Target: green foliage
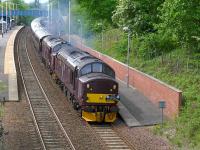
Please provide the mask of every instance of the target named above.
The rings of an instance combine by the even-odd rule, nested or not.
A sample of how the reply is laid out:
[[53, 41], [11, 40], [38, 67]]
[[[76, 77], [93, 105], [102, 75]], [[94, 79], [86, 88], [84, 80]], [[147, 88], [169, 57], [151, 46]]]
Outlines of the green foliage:
[[127, 54], [127, 40], [128, 39], [124, 38], [122, 40], [117, 43], [113, 45], [113, 47], [115, 50], [116, 51], [125, 57]]
[[168, 32], [172, 33], [178, 37], [179, 43], [186, 47], [190, 52], [193, 51], [200, 52], [199, 40], [200, 26], [199, 27], [200, 19], [200, 1], [198, 0], [189, 0], [191, 1], [185, 0], [167, 0], [163, 3], [163, 7], [159, 10], [161, 10], [161, 16], [160, 14], [161, 23], [156, 26], [158, 26], [158, 30], [164, 35], [167, 31]]
[[86, 8], [85, 9], [92, 20], [99, 21], [105, 20], [107, 22], [111, 23], [112, 12], [114, 11], [116, 3], [116, 0], [100, 0], [102, 1], [96, 0], [77, 0], [79, 4], [80, 4], [82, 8]]
[[176, 41], [171, 38], [168, 37], [170, 36], [166, 34], [164, 35], [152, 33], [150, 34], [149, 34], [140, 38], [140, 42], [138, 48], [139, 46], [139, 55], [144, 58], [147, 59], [151, 59], [155, 57], [159, 56], [164, 53], [167, 53], [171, 51], [176, 48]]
[[117, 25], [121, 27], [125, 26], [129, 26], [133, 32], [139, 35], [142, 35], [151, 32], [155, 32], [154, 25], [156, 22], [157, 24], [159, 20], [158, 17], [158, 13], [157, 9], [163, 2], [163, 0], [125, 0], [127, 1], [122, 0], [118, 0], [118, 4], [112, 18], [113, 18], [113, 22], [117, 24]]

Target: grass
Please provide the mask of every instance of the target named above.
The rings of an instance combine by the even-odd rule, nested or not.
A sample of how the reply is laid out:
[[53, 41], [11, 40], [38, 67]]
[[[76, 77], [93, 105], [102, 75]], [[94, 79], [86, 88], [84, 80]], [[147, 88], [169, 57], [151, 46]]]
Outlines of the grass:
[[[166, 122], [163, 129], [159, 126], [155, 126], [154, 130], [153, 130], [155, 134], [159, 134], [167, 137], [170, 141], [181, 149], [183, 148], [190, 149], [200, 149], [200, 87], [200, 54], [189, 54], [183, 49], [178, 49], [166, 54], [164, 54], [161, 56], [157, 56], [151, 59], [146, 59], [135, 57], [136, 52], [133, 49], [130, 54], [130, 65], [135, 68], [146, 73], [155, 77], [183, 91], [183, 101], [180, 116], [173, 120]], [[101, 52], [110, 56], [122, 62], [126, 63], [126, 55], [127, 49], [124, 45], [128, 42], [118, 37], [117, 40], [111, 40], [105, 39], [104, 43], [105, 42], [109, 41], [111, 47], [104, 45], [104, 49], [101, 48], [101, 39], [96, 39], [94, 48]]]

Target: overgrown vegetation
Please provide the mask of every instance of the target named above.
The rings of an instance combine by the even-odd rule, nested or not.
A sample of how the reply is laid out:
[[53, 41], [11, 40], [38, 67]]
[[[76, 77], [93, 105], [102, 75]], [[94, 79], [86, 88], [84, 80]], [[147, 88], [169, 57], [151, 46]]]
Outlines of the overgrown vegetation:
[[[166, 82], [171, 85], [176, 87], [183, 91], [183, 106], [181, 110], [180, 115], [175, 121], [172, 121], [166, 124], [162, 133], [168, 137], [173, 143], [180, 147], [185, 147], [189, 149], [200, 147], [200, 93], [200, 35], [200, 0], [149, 0], [117, 0], [117, 3], [111, 3], [113, 0], [104, 0], [100, 2], [95, 0], [90, 1], [79, 1], [74, 7], [76, 11], [83, 12], [85, 21], [84, 29], [87, 31], [83, 33], [88, 33], [87, 30], [95, 32], [93, 36], [89, 36], [85, 34], [85, 38], [90, 45], [94, 48], [123, 62], [126, 63], [127, 47], [127, 34], [122, 29], [124, 26], [129, 27], [131, 34], [131, 59], [130, 64], [134, 67]], [[99, 22], [102, 22], [101, 26], [97, 26]], [[76, 18], [81, 16], [75, 15]], [[90, 21], [91, 18], [95, 20]], [[102, 7], [97, 7], [98, 5]]]

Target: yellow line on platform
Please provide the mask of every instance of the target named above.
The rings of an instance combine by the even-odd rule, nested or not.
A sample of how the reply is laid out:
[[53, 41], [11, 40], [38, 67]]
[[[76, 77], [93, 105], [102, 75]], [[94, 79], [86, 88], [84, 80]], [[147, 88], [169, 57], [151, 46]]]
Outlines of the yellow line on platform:
[[18, 101], [18, 92], [17, 81], [16, 68], [14, 58], [14, 44], [15, 38], [17, 34], [22, 27], [23, 26], [16, 26], [14, 30], [10, 37], [9, 38], [7, 42], [6, 50], [5, 51], [4, 68], [4, 74], [7, 74], [8, 76], [8, 100], [11, 101]]

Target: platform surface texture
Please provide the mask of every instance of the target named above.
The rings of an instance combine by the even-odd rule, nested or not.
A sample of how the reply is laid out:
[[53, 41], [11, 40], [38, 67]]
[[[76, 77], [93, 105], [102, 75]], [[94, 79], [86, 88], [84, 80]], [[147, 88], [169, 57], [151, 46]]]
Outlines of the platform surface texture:
[[155, 104], [151, 103], [151, 101], [136, 89], [133, 87], [127, 87], [126, 83], [122, 82], [119, 80], [118, 79], [119, 86], [120, 102], [118, 105], [119, 109], [119, 113], [122, 118], [129, 127], [140, 126], [153, 125], [158, 124], [162, 122], [162, 115], [161, 111], [158, 106], [160, 105], [158, 105], [156, 106]]
[[13, 101], [17, 101], [19, 100], [18, 96], [18, 92], [17, 79], [15, 63], [14, 58], [14, 44], [15, 38], [18, 32], [22, 27], [23, 26], [17, 26], [10, 30], [2, 37], [0, 37], [0, 100]]

